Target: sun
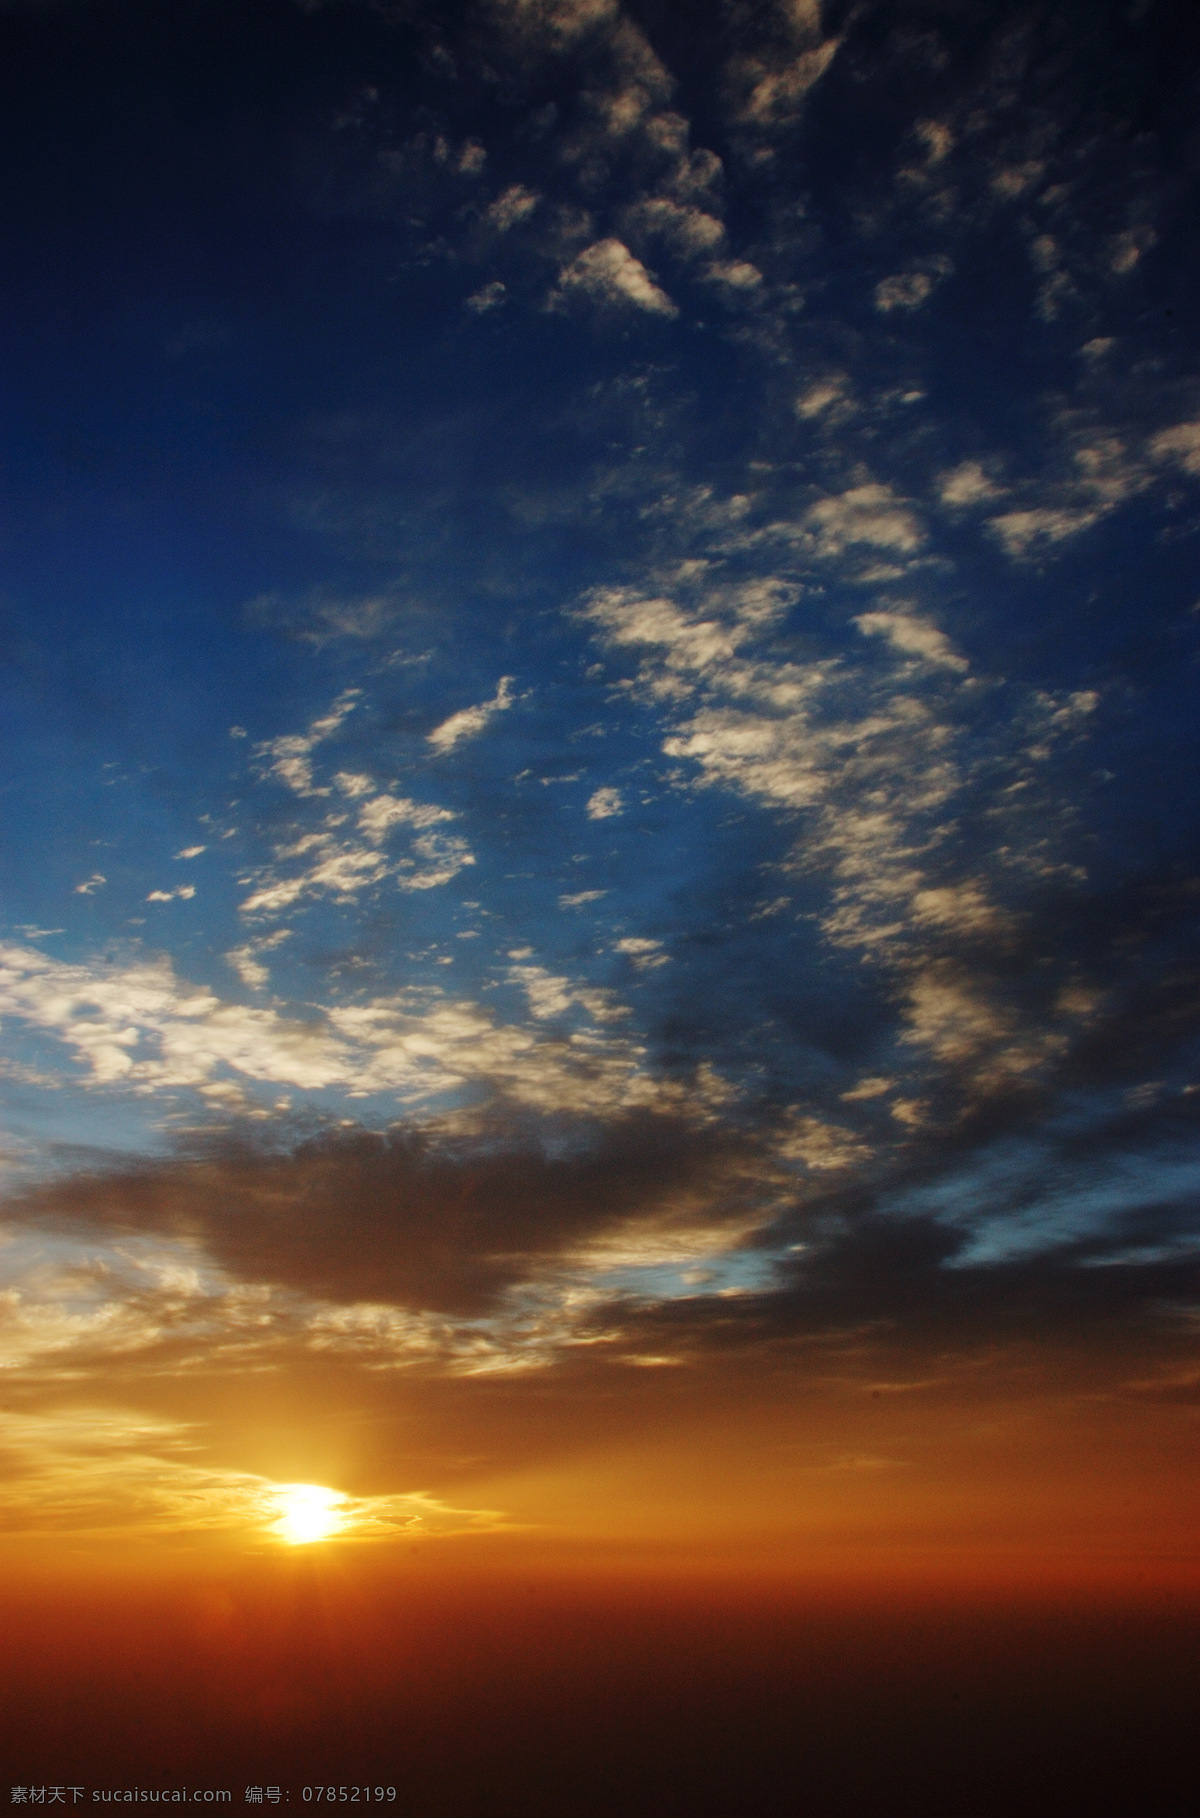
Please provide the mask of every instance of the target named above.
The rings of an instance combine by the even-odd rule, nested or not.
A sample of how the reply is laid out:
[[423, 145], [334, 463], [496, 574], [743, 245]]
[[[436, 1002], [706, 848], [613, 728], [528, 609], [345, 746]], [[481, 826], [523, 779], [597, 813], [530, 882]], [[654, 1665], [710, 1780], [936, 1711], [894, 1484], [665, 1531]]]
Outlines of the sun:
[[319, 1485], [296, 1483], [277, 1485], [271, 1493], [279, 1513], [271, 1529], [289, 1545], [302, 1545], [326, 1539], [340, 1531], [345, 1522], [340, 1506], [346, 1499], [342, 1493]]

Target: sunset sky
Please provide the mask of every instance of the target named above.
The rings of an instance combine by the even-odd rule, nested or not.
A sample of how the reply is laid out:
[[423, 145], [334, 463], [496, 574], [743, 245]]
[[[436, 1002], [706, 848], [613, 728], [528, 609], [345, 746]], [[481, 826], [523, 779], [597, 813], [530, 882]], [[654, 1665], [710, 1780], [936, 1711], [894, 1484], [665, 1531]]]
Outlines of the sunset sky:
[[3, 0], [3, 738], [0, 1572], [63, 1630], [69, 1584], [112, 1599], [266, 1598], [299, 1566], [397, 1598], [410, 1571], [465, 1582], [651, 1585], [822, 1586], [821, 1596], [947, 1592], [1195, 1597], [1198, 1330], [1200, 433], [1197, 52], [1188, 8], [1141, 0]]

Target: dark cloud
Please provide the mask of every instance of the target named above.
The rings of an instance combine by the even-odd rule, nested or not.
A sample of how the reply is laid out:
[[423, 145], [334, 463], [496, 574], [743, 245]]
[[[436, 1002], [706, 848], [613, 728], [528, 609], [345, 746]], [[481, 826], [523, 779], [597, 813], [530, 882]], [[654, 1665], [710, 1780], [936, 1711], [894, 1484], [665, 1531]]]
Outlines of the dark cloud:
[[240, 1279], [275, 1283], [334, 1300], [383, 1302], [470, 1314], [490, 1310], [507, 1288], [534, 1278], [565, 1253], [631, 1222], [671, 1221], [691, 1207], [718, 1231], [754, 1201], [755, 1183], [738, 1178], [749, 1151], [740, 1139], [661, 1119], [632, 1119], [617, 1124], [573, 1153], [557, 1155], [501, 1139], [455, 1155], [415, 1135], [323, 1134], [288, 1151], [233, 1142], [193, 1156], [74, 1175], [10, 1204], [11, 1218], [85, 1231], [113, 1240], [136, 1233], [197, 1238], [217, 1261]]

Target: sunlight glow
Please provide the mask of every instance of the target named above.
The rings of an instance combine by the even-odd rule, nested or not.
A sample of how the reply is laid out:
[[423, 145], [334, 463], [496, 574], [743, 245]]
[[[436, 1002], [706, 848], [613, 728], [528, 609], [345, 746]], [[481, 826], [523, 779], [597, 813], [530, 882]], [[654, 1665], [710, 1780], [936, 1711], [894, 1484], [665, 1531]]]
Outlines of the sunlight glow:
[[272, 1525], [272, 1530], [290, 1545], [308, 1544], [328, 1538], [340, 1531], [343, 1525], [343, 1516], [338, 1506], [347, 1500], [342, 1493], [317, 1485], [300, 1483], [278, 1485], [271, 1494], [279, 1510], [279, 1517]]

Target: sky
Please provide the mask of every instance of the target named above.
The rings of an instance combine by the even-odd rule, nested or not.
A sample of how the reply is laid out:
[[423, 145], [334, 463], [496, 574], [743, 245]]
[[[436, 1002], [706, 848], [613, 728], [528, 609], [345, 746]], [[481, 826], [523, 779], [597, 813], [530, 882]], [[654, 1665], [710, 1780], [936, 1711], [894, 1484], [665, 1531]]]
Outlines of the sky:
[[274, 1572], [293, 1549], [385, 1576], [414, 1545], [475, 1570], [744, 1574], [773, 1582], [1195, 1585], [1199, 829], [1200, 373], [1197, 369], [1197, 47], [1186, 9], [1155, 0], [248, 0], [6, 0], [0, 8], [3, 161], [3, 889], [0, 898], [0, 1454], [5, 1572], [76, 1570], [95, 1584], [138, 1570]]

